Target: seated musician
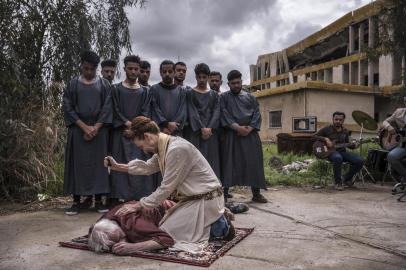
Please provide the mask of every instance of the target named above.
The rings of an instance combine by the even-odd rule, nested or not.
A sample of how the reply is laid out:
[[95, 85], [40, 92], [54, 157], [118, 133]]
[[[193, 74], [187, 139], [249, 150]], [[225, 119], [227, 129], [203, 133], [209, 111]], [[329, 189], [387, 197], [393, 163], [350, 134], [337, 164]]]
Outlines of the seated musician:
[[[405, 116], [406, 118], [406, 108], [398, 108], [390, 117], [383, 121], [383, 126], [389, 133], [394, 134], [400, 129], [405, 127], [406, 121]], [[406, 148], [399, 146], [390, 151], [387, 157], [389, 163], [394, 171], [402, 177], [406, 177], [406, 167], [401, 163], [402, 159], [406, 157]], [[406, 96], [404, 96], [403, 101], [406, 107]]]
[[[352, 180], [355, 174], [360, 171], [363, 165], [363, 160], [360, 156], [346, 151], [346, 148], [339, 148], [334, 151], [328, 156], [328, 160], [332, 162], [333, 166], [334, 175], [335, 183], [335, 188], [338, 190], [343, 190], [343, 182], [348, 186], [352, 186], [353, 182]], [[324, 127], [317, 132], [314, 137], [325, 142], [328, 148], [334, 148], [334, 145], [340, 143], [349, 143], [349, 132], [343, 125], [345, 118], [345, 113], [341, 112], [333, 112], [333, 122], [331, 125]], [[341, 171], [343, 162], [347, 162], [351, 165], [348, 173], [342, 180]], [[349, 148], [354, 149], [359, 145], [355, 143], [349, 146]]]

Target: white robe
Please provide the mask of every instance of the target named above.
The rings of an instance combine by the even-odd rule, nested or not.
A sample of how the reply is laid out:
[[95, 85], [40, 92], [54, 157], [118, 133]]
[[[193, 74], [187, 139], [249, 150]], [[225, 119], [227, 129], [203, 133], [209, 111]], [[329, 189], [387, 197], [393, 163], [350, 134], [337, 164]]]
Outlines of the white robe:
[[[184, 196], [188, 196], [208, 193], [222, 185], [207, 161], [196, 147], [187, 141], [179, 137], [170, 137], [165, 159], [165, 171], [162, 172], [163, 178], [160, 186], [150, 196], [142, 198], [140, 202], [143, 207], [151, 208], [159, 205], [159, 203], [168, 198], [175, 190]], [[199, 253], [207, 246], [210, 234], [210, 227], [224, 212], [224, 200], [223, 196], [218, 196], [211, 200], [200, 199], [177, 204], [175, 207], [171, 208], [161, 221], [160, 228], [171, 236], [175, 242], [174, 248], [193, 253]], [[138, 160], [134, 160], [128, 163], [129, 167], [129, 173], [136, 175], [147, 175], [155, 173], [159, 171], [158, 157], [156, 153], [152, 158], [146, 161]]]

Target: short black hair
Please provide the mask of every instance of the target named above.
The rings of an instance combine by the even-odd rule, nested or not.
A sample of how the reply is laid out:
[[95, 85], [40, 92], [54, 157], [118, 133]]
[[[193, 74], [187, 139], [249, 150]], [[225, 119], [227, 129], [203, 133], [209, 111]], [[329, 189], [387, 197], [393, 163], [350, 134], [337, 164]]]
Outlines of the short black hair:
[[222, 74], [220, 72], [216, 71], [211, 71], [210, 74], [210, 76], [219, 76], [221, 81], [222, 78]]
[[208, 76], [210, 75], [210, 69], [208, 65], [204, 63], [200, 63], [196, 65], [194, 70], [195, 74], [195, 75], [204, 74]]
[[149, 62], [144, 60], [140, 62], [140, 68], [142, 69], [146, 69], [151, 68], [151, 66]]
[[175, 65], [173, 61], [169, 60], [165, 60], [161, 62], [160, 67], [160, 71], [162, 71], [162, 67], [165, 65], [172, 65], [173, 69], [175, 68]]
[[102, 68], [107, 67], [114, 67], [114, 69], [117, 65], [117, 62], [115, 60], [111, 59], [107, 59], [101, 62], [101, 66]]
[[344, 112], [337, 111], [333, 113], [333, 118], [337, 115], [342, 115], [344, 118], [345, 120], [346, 116]]
[[140, 64], [140, 60], [141, 61], [139, 56], [137, 55], [129, 55], [125, 57], [124, 59], [124, 63], [125, 67], [129, 62], [137, 63]]
[[100, 58], [97, 53], [93, 52], [95, 51], [86, 50], [82, 52], [80, 56], [81, 60], [81, 63], [86, 62], [93, 64], [94, 66], [98, 66], [98, 65], [100, 62]]
[[228, 73], [227, 77], [228, 81], [230, 81], [236, 79], [241, 79], [242, 77], [242, 75], [240, 71], [236, 70], [232, 70]]
[[176, 63], [175, 63], [174, 67], [175, 69], [177, 65], [183, 66], [187, 67], [185, 63], [180, 61]]

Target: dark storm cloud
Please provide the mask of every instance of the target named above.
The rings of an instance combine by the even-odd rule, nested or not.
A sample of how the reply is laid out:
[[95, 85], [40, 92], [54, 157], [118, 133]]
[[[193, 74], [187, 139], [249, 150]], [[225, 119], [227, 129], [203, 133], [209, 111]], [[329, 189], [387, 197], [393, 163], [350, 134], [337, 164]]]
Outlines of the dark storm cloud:
[[147, 2], [145, 9], [131, 11], [131, 17], [133, 23], [130, 30], [134, 37], [133, 41], [136, 48], [142, 50], [147, 48], [155, 52], [157, 56], [166, 57], [178, 57], [185, 59], [190, 57], [203, 46], [212, 42], [213, 38], [217, 36], [223, 37], [228, 35], [248, 22], [256, 14], [257, 16], [276, 1], [264, 1], [260, 0], [252, 1], [237, 0], [213, 1], [208, 0], [202, 1], [187, 1], [175, 0], [169, 1], [155, 0]]
[[[326, 11], [323, 23], [318, 21], [316, 16], [311, 22], [307, 20], [298, 22], [295, 14], [312, 13], [313, 5], [316, 6], [313, 0], [301, 0], [297, 2], [277, 0], [174, 0], [167, 1], [160, 0], [149, 0], [146, 4], [145, 8], [129, 10], [130, 28], [134, 53], [151, 62], [152, 68], [151, 82], [155, 83], [160, 80], [158, 69], [160, 62], [165, 59], [176, 61], [180, 60], [186, 62], [188, 66], [187, 83], [194, 85], [193, 67], [198, 63], [205, 62], [213, 69], [220, 71], [226, 77], [227, 72], [232, 69], [240, 69], [244, 75], [245, 83], [249, 83], [249, 64], [255, 63], [258, 55], [282, 49], [291, 45], [318, 30], [325, 21], [333, 21], [346, 12], [363, 4], [366, 0], [341, 1], [341, 0], [332, 1], [336, 14]], [[283, 7], [290, 6], [295, 7], [299, 2], [306, 10], [295, 10], [291, 8], [283, 11]], [[287, 10], [294, 14], [286, 15]], [[318, 0], [320, 4], [325, 2]]]

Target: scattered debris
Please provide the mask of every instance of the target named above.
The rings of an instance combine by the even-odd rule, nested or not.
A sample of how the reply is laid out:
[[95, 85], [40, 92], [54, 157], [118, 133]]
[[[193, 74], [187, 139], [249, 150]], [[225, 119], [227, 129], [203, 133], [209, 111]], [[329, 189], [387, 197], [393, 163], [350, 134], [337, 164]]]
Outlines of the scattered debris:
[[308, 160], [300, 161], [295, 161], [290, 164], [286, 165], [282, 167], [282, 172], [284, 173], [288, 173], [292, 171], [297, 171], [300, 173], [305, 173], [310, 166], [315, 160], [313, 159], [306, 159]]

